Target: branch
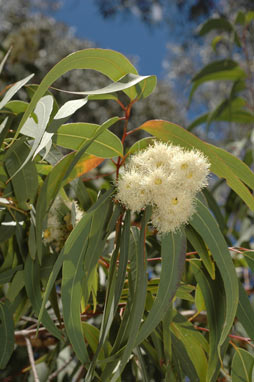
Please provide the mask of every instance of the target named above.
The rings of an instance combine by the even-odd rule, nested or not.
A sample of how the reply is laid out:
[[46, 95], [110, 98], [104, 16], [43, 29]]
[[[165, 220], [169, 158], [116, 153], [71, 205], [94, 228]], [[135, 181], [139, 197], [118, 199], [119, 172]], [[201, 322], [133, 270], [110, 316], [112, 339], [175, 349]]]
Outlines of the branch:
[[74, 357], [72, 357], [66, 362], [65, 362], [63, 366], [51, 374], [50, 375], [48, 378], [48, 381], [51, 381], [52, 380], [62, 371], [72, 362]]
[[32, 370], [33, 375], [34, 377], [34, 381], [36, 382], [40, 382], [37, 372], [34, 359], [32, 346], [30, 341], [29, 337], [25, 336], [25, 338], [27, 349], [29, 359]]

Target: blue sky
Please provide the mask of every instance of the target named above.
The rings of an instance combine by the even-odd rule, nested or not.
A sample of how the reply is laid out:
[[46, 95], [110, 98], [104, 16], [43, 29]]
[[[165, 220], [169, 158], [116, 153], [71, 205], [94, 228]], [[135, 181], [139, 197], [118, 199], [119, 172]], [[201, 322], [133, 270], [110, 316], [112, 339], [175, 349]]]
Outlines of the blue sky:
[[74, 1], [64, 0], [61, 8], [53, 15], [57, 20], [62, 21], [75, 28], [75, 35], [78, 37], [86, 38], [96, 43], [99, 47], [112, 49], [120, 52], [129, 57], [137, 57], [138, 61], [134, 63], [141, 75], [154, 74], [161, 78], [163, 73], [162, 61], [166, 55], [166, 45], [168, 37], [168, 31], [165, 25], [151, 29], [142, 23], [139, 18], [132, 15], [128, 16], [120, 15], [114, 19], [103, 19], [95, 5], [93, 0], [76, 1], [74, 7]]

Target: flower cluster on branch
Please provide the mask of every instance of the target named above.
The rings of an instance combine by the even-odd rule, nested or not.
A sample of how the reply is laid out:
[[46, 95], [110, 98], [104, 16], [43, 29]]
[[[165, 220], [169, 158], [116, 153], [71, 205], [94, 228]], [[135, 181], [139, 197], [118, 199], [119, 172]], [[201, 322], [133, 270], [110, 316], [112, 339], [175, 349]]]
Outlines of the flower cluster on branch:
[[151, 204], [153, 208], [152, 219], [152, 223], [159, 232], [163, 233], [177, 230], [182, 224], [186, 224], [195, 210], [195, 196], [201, 189], [207, 186], [210, 164], [206, 157], [199, 150], [186, 150], [181, 147], [161, 142], [155, 142], [154, 145], [150, 146], [145, 150], [131, 156], [127, 164], [121, 173], [120, 177], [117, 182], [117, 192], [116, 199], [120, 201], [125, 207], [135, 212], [139, 212], [147, 206]]

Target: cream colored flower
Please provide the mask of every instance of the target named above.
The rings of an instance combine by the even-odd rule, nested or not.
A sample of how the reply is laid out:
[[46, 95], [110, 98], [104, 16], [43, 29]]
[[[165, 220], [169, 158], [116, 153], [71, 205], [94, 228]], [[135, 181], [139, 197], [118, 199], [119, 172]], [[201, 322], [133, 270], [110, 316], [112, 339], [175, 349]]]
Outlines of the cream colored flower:
[[117, 183], [118, 191], [116, 198], [129, 209], [134, 212], [138, 212], [147, 205], [150, 201], [148, 195], [147, 190], [141, 178], [139, 172], [132, 170], [130, 171], [124, 171], [121, 175], [121, 177]]
[[185, 150], [180, 147], [160, 142], [155, 142], [152, 146], [130, 157], [129, 161], [122, 172], [117, 184], [117, 193], [116, 198], [126, 207], [134, 212], [139, 212], [148, 205], [153, 206], [152, 223], [161, 233], [177, 230], [182, 224], [186, 224], [195, 211], [194, 204], [195, 197], [198, 191], [207, 186], [207, 178], [209, 171], [210, 164], [204, 155], [199, 150]]
[[159, 232], [163, 233], [172, 231], [176, 231], [182, 224], [186, 224], [194, 212], [194, 200], [193, 196], [190, 192], [178, 189], [177, 189], [168, 193], [167, 198], [159, 200], [156, 205], [153, 209], [152, 219], [152, 224], [156, 227]]
[[173, 171], [179, 183], [179, 187], [183, 185], [191, 191], [196, 193], [208, 185], [207, 176], [209, 172], [210, 164], [203, 154], [199, 151], [195, 150], [185, 151], [181, 154], [175, 155], [171, 162]]

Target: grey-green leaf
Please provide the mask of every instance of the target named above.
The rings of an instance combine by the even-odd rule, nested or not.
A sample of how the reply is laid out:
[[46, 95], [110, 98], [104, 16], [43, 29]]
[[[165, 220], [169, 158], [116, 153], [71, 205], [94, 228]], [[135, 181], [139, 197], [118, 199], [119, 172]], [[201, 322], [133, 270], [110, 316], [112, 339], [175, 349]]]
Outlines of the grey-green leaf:
[[0, 302], [0, 344], [1, 342], [0, 351], [0, 369], [4, 369], [9, 360], [14, 349], [14, 325], [12, 315], [10, 309], [10, 305], [8, 301], [4, 303]]
[[240, 348], [235, 348], [235, 353], [232, 362], [232, 382], [251, 382], [253, 381], [252, 376], [254, 364], [254, 356], [245, 350]]
[[11, 87], [5, 94], [5, 95], [1, 101], [0, 102], [0, 109], [2, 109], [7, 103], [16, 93], [19, 90], [35, 75], [33, 73], [22, 80], [19, 81], [14, 84]]
[[222, 278], [225, 290], [226, 297], [225, 306], [225, 318], [218, 346], [218, 351], [220, 355], [220, 349], [231, 329], [236, 314], [239, 291], [238, 293], [238, 281], [233, 263], [226, 243], [217, 223], [207, 208], [203, 205], [201, 201], [197, 199], [196, 201], [197, 205], [197, 211], [191, 220], [191, 224], [196, 231], [197, 231], [209, 248], [213, 256]]

